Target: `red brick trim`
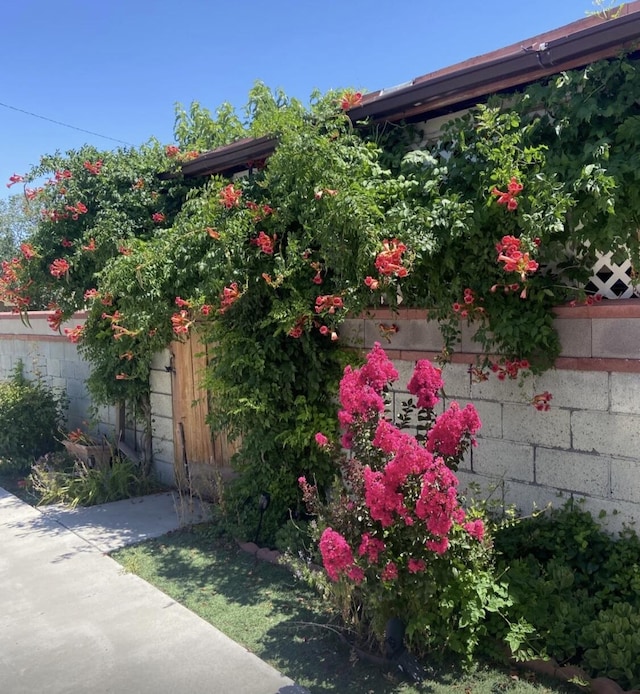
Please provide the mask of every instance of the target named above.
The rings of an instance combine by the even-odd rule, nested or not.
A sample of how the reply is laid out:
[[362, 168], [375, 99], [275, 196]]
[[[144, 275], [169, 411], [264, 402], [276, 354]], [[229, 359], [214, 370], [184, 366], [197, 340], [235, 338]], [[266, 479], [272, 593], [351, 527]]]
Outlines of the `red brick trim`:
[[580, 305], [573, 307], [567, 305], [557, 307], [553, 310], [557, 317], [563, 319], [582, 318], [601, 319], [640, 318], [640, 300], [636, 299], [627, 299], [625, 300], [618, 300], [604, 301], [589, 306], [585, 305]]
[[69, 342], [69, 339], [65, 336], [57, 334], [43, 334], [35, 332], [30, 334], [0, 334], [0, 340], [15, 340], [29, 342]]
[[[555, 366], [556, 370], [566, 370], [625, 373], [640, 373], [640, 359], [595, 358], [583, 357], [561, 357], [556, 360]], [[441, 353], [430, 351], [391, 349], [385, 348], [385, 352], [391, 360], [414, 362], [425, 358], [435, 363], [441, 357]], [[461, 364], [475, 365], [478, 355], [471, 353], [455, 353], [450, 356], [450, 363]], [[360, 348], [353, 348], [353, 351], [357, 351], [363, 354], [369, 350]]]
[[[568, 305], [557, 306], [554, 310], [554, 314], [559, 318], [595, 318], [599, 319], [612, 318], [640, 318], [640, 299], [606, 300], [590, 305], [577, 305], [573, 307]], [[427, 309], [406, 308], [393, 309], [389, 308], [379, 308], [375, 309], [369, 309], [356, 316], [349, 316], [349, 318], [378, 320], [427, 320], [429, 312]]]
[[[27, 313], [29, 319], [45, 319], [54, 314], [54, 311], [31, 311]], [[0, 320], [21, 320], [21, 315], [17, 313], [5, 312], [0, 312]], [[69, 320], [82, 319], [86, 319], [88, 316], [88, 311], [85, 310], [74, 313]]]

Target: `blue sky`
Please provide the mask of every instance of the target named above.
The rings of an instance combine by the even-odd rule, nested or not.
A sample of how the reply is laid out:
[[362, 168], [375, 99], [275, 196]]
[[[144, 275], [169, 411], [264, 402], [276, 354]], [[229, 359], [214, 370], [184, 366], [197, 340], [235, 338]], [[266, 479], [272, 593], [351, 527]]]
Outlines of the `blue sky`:
[[[393, 2], [374, 0], [326, 0], [314, 4], [303, 0], [81, 0], [5, 0], [0, 11], [0, 129], [0, 197], [20, 189], [4, 186], [12, 173], [24, 173], [44, 154], [78, 148], [86, 142], [107, 150], [120, 144], [98, 134], [138, 146], [153, 136], [166, 144], [171, 143], [176, 101], [186, 105], [195, 100], [213, 111], [225, 100], [241, 110], [256, 79], [307, 102], [312, 91], [352, 87], [368, 92], [406, 82], [415, 77], [528, 38], [579, 19], [596, 8], [591, 0], [540, 0], [517, 3], [487, 3], [476, 0], [405, 0]], [[96, 133], [91, 135], [14, 110], [19, 109]]]

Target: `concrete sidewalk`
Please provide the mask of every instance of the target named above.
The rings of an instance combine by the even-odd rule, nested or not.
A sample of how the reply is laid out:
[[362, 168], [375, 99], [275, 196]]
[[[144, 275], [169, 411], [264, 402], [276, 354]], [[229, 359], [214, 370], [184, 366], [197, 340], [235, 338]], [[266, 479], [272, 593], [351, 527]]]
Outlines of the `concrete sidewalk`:
[[4, 694], [103, 694], [300, 694], [307, 692], [203, 620], [137, 576], [127, 573], [104, 552], [168, 532], [180, 524], [171, 493], [73, 511], [55, 506], [42, 513], [0, 488], [0, 690]]

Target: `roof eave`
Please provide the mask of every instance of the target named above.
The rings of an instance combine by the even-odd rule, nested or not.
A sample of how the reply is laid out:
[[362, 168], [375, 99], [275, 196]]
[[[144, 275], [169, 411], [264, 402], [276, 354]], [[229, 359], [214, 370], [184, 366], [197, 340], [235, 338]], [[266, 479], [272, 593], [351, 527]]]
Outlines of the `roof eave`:
[[[640, 41], [640, 0], [626, 5], [622, 15], [600, 21], [583, 20], [540, 36], [530, 47], [514, 46], [417, 78], [405, 86], [365, 95], [363, 103], [347, 112], [353, 123], [366, 120], [370, 122], [412, 120], [424, 118], [429, 114], [458, 106], [462, 108], [475, 100], [481, 100], [492, 94], [526, 85], [562, 71], [579, 68], [596, 61], [638, 49]], [[266, 136], [255, 139], [248, 138], [211, 151], [183, 165], [182, 171], [186, 177], [219, 174], [230, 175], [248, 168], [248, 162], [264, 159], [272, 154], [277, 144], [277, 138]]]
[[472, 98], [480, 98], [507, 89], [525, 85], [564, 70], [574, 69], [605, 58], [614, 56], [626, 50], [635, 50], [640, 40], [640, 11], [605, 22], [548, 42], [542, 42], [537, 50], [524, 49], [520, 52], [489, 60], [422, 81], [416, 80], [411, 84], [395, 91], [379, 93], [366, 100], [363, 104], [350, 110], [349, 115], [353, 121], [368, 119], [374, 121], [386, 120], [395, 121], [415, 117], [443, 107], [465, 102]]

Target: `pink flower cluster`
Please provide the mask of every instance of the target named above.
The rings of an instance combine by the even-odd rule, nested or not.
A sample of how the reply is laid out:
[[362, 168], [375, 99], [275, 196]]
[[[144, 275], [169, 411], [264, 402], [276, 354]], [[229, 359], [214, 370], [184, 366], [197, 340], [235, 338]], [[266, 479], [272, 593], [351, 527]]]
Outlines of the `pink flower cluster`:
[[319, 543], [319, 547], [323, 560], [323, 564], [331, 580], [337, 581], [343, 573], [356, 582], [360, 582], [364, 577], [364, 573], [361, 568], [355, 566], [353, 555], [348, 543], [342, 535], [331, 528], [327, 528], [323, 533]]
[[[485, 528], [481, 519], [467, 521], [458, 496], [458, 479], [444, 458], [458, 458], [473, 441], [473, 437], [480, 427], [480, 420], [472, 404], [462, 409], [455, 402], [442, 414], [436, 418], [424, 444], [413, 435], [397, 427], [384, 417], [385, 391], [398, 377], [398, 372], [377, 342], [360, 369], [346, 368], [340, 386], [340, 422], [345, 430], [342, 443], [354, 452], [351, 461], [359, 471], [356, 482], [349, 477], [345, 508], [362, 509], [365, 521], [361, 536], [354, 538], [352, 545], [339, 531], [329, 526], [322, 535], [319, 548], [329, 577], [333, 582], [345, 577], [359, 583], [373, 570], [373, 576], [386, 583], [397, 580], [401, 573], [416, 574], [426, 570], [431, 553], [444, 554], [449, 547], [453, 527], [461, 528], [478, 541], [484, 540]], [[425, 360], [418, 362], [408, 386], [421, 408], [433, 409], [443, 386], [441, 371]], [[402, 542], [403, 533], [409, 533], [411, 551], [409, 555], [397, 552], [398, 541]], [[315, 438], [319, 447], [328, 447], [329, 440], [319, 432]], [[300, 483], [306, 499], [313, 491], [302, 477]], [[359, 494], [360, 501], [352, 497]]]
[[[382, 393], [386, 385], [398, 379], [398, 373], [377, 341], [368, 355], [366, 363], [359, 369], [353, 369], [347, 366], [340, 384], [340, 401], [342, 408], [338, 413], [338, 418], [342, 426], [347, 426], [353, 423], [355, 417], [367, 419], [384, 411], [384, 400]], [[345, 445], [349, 441], [342, 440]]]
[[479, 417], [473, 405], [469, 404], [461, 410], [457, 402], [452, 402], [449, 408], [443, 413], [437, 417], [433, 426], [427, 434], [427, 449], [448, 456], [455, 456], [460, 455], [463, 442], [468, 441], [475, 443], [473, 437], [481, 426]]
[[416, 365], [414, 372], [407, 386], [408, 391], [417, 398], [417, 404], [419, 408], [433, 409], [439, 400], [438, 394], [444, 385], [441, 376], [441, 369], [436, 368], [427, 360], [419, 360]]

